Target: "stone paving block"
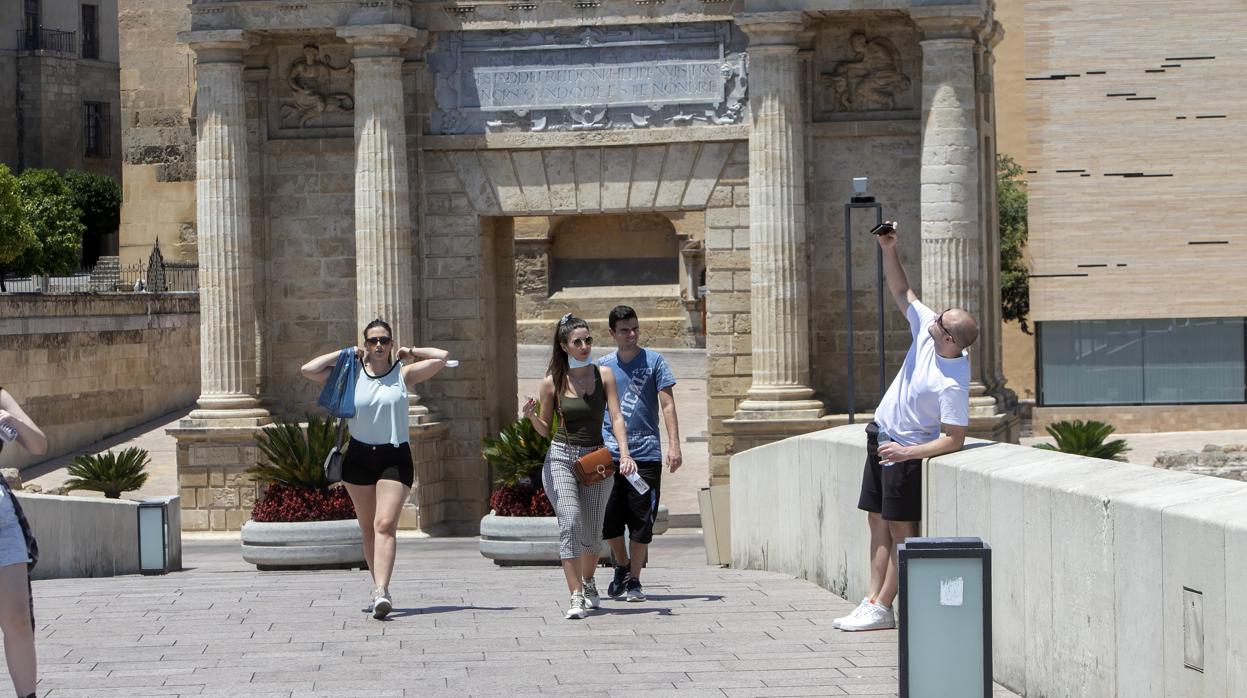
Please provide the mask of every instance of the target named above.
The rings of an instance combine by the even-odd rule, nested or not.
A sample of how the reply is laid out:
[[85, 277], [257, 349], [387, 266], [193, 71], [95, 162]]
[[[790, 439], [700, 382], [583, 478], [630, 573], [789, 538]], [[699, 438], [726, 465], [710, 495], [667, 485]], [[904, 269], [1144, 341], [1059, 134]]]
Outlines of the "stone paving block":
[[610, 602], [583, 622], [562, 618], [567, 592], [556, 568], [497, 568], [478, 556], [476, 539], [402, 539], [392, 588], [399, 609], [383, 623], [360, 612], [367, 594], [367, 579], [358, 572], [260, 573], [240, 562], [236, 542], [188, 541], [184, 552], [190, 571], [165, 576], [39, 581], [35, 585], [41, 672], [40, 698], [67, 696], [333, 696], [402, 697], [568, 695], [581, 696], [664, 696], [891, 695], [896, 693], [896, 632], [843, 634], [821, 620], [845, 613], [852, 605], [808, 583], [776, 574], [705, 567], [700, 538], [690, 532], [663, 535], [647, 573], [648, 604]]

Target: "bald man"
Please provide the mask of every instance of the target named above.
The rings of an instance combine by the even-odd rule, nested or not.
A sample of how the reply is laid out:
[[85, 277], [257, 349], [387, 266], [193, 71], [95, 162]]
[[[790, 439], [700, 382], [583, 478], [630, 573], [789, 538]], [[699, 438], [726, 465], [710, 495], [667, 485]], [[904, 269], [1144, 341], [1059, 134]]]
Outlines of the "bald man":
[[833, 626], [848, 632], [895, 628], [892, 605], [898, 590], [897, 545], [916, 535], [921, 517], [921, 460], [961, 450], [968, 426], [970, 365], [966, 350], [979, 336], [974, 318], [964, 310], [952, 308], [937, 313], [922, 303], [911, 289], [897, 253], [896, 223], [888, 222], [891, 232], [878, 236], [888, 288], [908, 319], [913, 340], [901, 369], [875, 411], [875, 419], [867, 427], [867, 456], [858, 508], [867, 512], [870, 533], [871, 585], [870, 593], [850, 615], [833, 620]]

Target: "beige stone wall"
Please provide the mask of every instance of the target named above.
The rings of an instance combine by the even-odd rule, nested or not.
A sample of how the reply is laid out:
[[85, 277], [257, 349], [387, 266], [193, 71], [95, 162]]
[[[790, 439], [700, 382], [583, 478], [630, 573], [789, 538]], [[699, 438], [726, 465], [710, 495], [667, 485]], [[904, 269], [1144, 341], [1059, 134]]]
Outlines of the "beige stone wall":
[[21, 467], [46, 458], [59, 456], [192, 403], [199, 392], [199, 309], [196, 295], [170, 294], [107, 294], [99, 295], [0, 296], [0, 385], [9, 390], [49, 437], [49, 454], [36, 458], [19, 449], [6, 449], [0, 456], [3, 467]]
[[1239, 272], [1244, 262], [1242, 235], [1231, 222], [1240, 218], [1247, 195], [1247, 134], [1241, 109], [1247, 84], [1247, 8], [1240, 0], [1210, 0], [1181, 13], [1173, 3], [1124, 0], [1071, 3], [1060, 0], [1029, 0], [1026, 7], [1027, 102], [1029, 109], [1030, 252], [1032, 256], [1031, 309], [1034, 320], [1247, 316], [1247, 279]]
[[116, 123], [122, 127], [122, 163], [123, 201], [120, 236], [121, 263], [130, 264], [146, 260], [155, 241], [159, 238], [165, 259], [192, 262], [196, 259], [194, 236], [195, 166], [192, 105], [194, 96], [193, 57], [188, 49], [174, 40], [177, 32], [189, 28], [189, 12], [187, 4], [155, 2], [144, 0], [119, 0], [121, 109]]
[[1061, 420], [1097, 420], [1113, 425], [1119, 433], [1142, 433], [1184, 431], [1208, 431], [1241, 429], [1247, 421], [1247, 404], [1208, 404], [1204, 405], [1143, 405], [1076, 407], [1035, 407], [1032, 414], [1034, 435], [1042, 436], [1047, 426]]

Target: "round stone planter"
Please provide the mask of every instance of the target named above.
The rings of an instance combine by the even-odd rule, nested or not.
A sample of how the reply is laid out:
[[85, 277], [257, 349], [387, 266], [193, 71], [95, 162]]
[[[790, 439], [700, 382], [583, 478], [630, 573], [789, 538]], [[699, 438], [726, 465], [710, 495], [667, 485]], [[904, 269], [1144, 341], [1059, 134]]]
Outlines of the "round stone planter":
[[246, 521], [241, 530], [243, 560], [262, 570], [362, 568], [366, 565], [362, 547], [362, 538], [358, 523], [353, 519], [347, 520], [307, 522], [266, 522]]
[[[481, 519], [479, 549], [483, 556], [501, 566], [559, 564], [559, 529], [556, 517], [519, 517], [499, 516], [492, 512]], [[655, 525], [655, 534], [664, 533], [670, 526], [670, 516], [668, 508], [660, 504]], [[610, 559], [609, 546], [603, 541], [601, 559], [604, 563]]]

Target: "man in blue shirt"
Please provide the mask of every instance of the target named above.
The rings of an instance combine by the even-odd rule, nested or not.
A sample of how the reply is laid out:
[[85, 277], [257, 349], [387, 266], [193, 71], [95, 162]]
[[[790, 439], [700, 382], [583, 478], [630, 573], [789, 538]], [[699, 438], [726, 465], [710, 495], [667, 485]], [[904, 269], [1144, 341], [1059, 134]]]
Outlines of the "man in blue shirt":
[[[610, 312], [608, 319], [610, 333], [617, 345], [617, 351], [599, 360], [601, 366], [611, 368], [614, 373], [619, 397], [619, 406], [626, 422], [629, 450], [637, 465], [637, 473], [648, 487], [648, 491], [642, 493], [622, 475], [617, 474], [607, 507], [603, 528], [603, 538], [607, 540], [617, 563], [614, 579], [608, 587], [608, 595], [613, 598], [624, 596], [632, 603], [646, 600], [639, 577], [646, 560], [658, 508], [663, 461], [659, 428], [659, 408], [667, 430], [669, 448], [665, 461], [673, 474], [683, 464], [673, 387], [676, 382], [664, 359], [658, 353], [638, 347], [639, 321], [632, 307], [619, 305]], [[603, 434], [605, 443], [617, 460], [618, 448], [608, 421], [604, 421]], [[631, 557], [623, 539], [625, 527], [629, 530]]]

